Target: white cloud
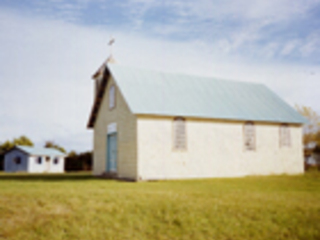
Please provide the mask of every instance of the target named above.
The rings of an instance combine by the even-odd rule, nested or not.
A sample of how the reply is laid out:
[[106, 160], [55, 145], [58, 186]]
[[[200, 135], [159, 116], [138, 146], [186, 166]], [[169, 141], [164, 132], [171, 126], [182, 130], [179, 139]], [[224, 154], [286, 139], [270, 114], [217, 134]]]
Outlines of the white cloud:
[[[220, 44], [225, 49], [227, 53], [235, 53], [240, 50], [249, 51], [255, 57], [270, 59], [276, 55], [283, 56], [287, 56], [293, 53], [300, 53], [302, 57], [313, 58], [317, 56], [316, 51], [317, 53], [320, 45], [318, 36], [311, 39], [303, 34], [296, 34], [298, 30], [294, 26], [304, 21], [309, 17], [310, 11], [320, 4], [320, 0], [293, 1], [289, 0], [271, 0], [267, 1], [263, 0], [200, 0], [196, 1], [190, 0], [166, 0], [162, 1], [128, 0], [122, 6], [134, 24], [136, 30], [138, 29], [151, 32], [165, 37], [185, 35], [189, 38], [194, 39], [200, 38], [214, 44]], [[148, 22], [145, 15], [150, 11], [156, 9], [161, 9], [165, 16], [158, 16], [159, 20], [153, 23]], [[292, 34], [299, 42], [293, 45]], [[147, 29], [143, 29], [144, 24], [147, 24]], [[172, 21], [168, 20], [168, 14], [172, 19]], [[285, 45], [284, 49], [279, 48]], [[279, 51], [281, 54], [274, 54]], [[264, 57], [261, 53], [266, 53]], [[314, 35], [312, 32], [308, 35]], [[263, 52], [259, 50], [263, 48]]]
[[[1, 83], [0, 94], [0, 131], [1, 141], [25, 134], [33, 139], [39, 144], [47, 140], [53, 140], [71, 150], [85, 151], [92, 147], [92, 139], [91, 132], [85, 128], [91, 110], [93, 86], [91, 75], [98, 68], [108, 55], [107, 43], [112, 33], [117, 40], [114, 49], [114, 54], [117, 61], [122, 64], [167, 71], [219, 77], [220, 78], [259, 82], [264, 83], [292, 104], [298, 103], [310, 106], [320, 112], [316, 101], [318, 94], [319, 84], [317, 80], [320, 75], [320, 68], [316, 66], [303, 66], [286, 64], [253, 62], [237, 54], [226, 54], [230, 48], [236, 48], [242, 45], [241, 41], [252, 41], [248, 39], [237, 41], [236, 36], [227, 40], [221, 40], [219, 46], [200, 39], [187, 41], [179, 41], [156, 39], [138, 33], [126, 32], [119, 29], [107, 29], [83, 27], [63, 22], [14, 14], [6, 9], [0, 9], [0, 79]], [[276, 44], [267, 48], [267, 54], [274, 54], [276, 48], [282, 49]], [[309, 42], [316, 41], [312, 37]]]
[[318, 50], [318, 48], [320, 45], [320, 34], [316, 33], [311, 33], [306, 40], [302, 45], [300, 48], [300, 52], [301, 52], [303, 56], [308, 56], [312, 53]]
[[51, 0], [47, 1], [37, 0], [32, 0], [33, 4], [35, 5], [35, 9], [37, 13], [47, 17], [47, 18], [58, 19], [63, 19], [64, 21], [71, 22], [78, 22], [81, 18], [83, 14], [83, 10], [87, 7], [90, 0], [76, 0], [72, 1], [68, 0]]
[[[150, 0], [127, 0], [122, 6], [132, 10], [136, 8], [138, 4], [141, 8], [142, 5], [144, 9], [160, 8], [158, 7], [166, 8], [173, 12], [178, 16], [188, 18], [193, 17], [199, 19], [222, 19], [229, 18], [251, 20], [258, 21], [256, 20], [281, 21], [298, 17], [303, 17], [311, 9], [320, 2], [319, 0], [292, 1], [290, 0], [270, 0], [268, 1], [262, 0], [200, 0], [196, 1], [192, 0], [164, 0], [160, 1]], [[136, 9], [131, 13], [136, 14]]]
[[[2, 117], [0, 138], [10, 138], [22, 134], [26, 134], [38, 142], [44, 139], [52, 139], [57, 137], [61, 139], [69, 139], [67, 147], [78, 150], [91, 148], [90, 132], [85, 129], [92, 101], [92, 82], [89, 78], [106, 55], [101, 52], [101, 46], [107, 46], [105, 33], [96, 33], [95, 31], [60, 22], [48, 21], [41, 19], [31, 19], [1, 12], [2, 16], [6, 18], [5, 22], [0, 23], [1, 39], [0, 38], [1, 52], [0, 60], [1, 84], [2, 84], [0, 101], [2, 106], [1, 113]], [[74, 135], [79, 135], [81, 132], [83, 140], [80, 146], [73, 143], [80, 140], [70, 138]]]
[[299, 40], [294, 40], [296, 39], [292, 40], [291, 40], [285, 44], [280, 52], [280, 54], [284, 56], [288, 55], [294, 51], [298, 46], [299, 44]]
[[198, 18], [210, 18], [219, 19], [229, 17], [238, 19], [255, 20], [282, 21], [286, 19], [290, 19], [298, 16], [302, 17], [301, 15], [307, 14], [308, 10], [311, 9], [320, 2], [319, 0], [292, 1], [288, 0], [271, 0], [267, 1], [263, 0], [218, 0], [214, 1], [208, 0], [200, 0], [196, 2], [191, 0], [169, 0], [164, 2], [169, 6], [175, 8], [174, 10], [181, 16], [194, 16]]

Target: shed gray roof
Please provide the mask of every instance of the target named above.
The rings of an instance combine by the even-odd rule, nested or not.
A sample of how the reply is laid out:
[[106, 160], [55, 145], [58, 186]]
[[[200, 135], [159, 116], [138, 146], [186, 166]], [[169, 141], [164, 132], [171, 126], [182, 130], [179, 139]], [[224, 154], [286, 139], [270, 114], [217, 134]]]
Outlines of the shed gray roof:
[[25, 152], [30, 155], [45, 156], [52, 156], [50, 157], [59, 156], [64, 156], [65, 154], [58, 150], [51, 148], [41, 148], [25, 146], [18, 146], [20, 145], [14, 147], [17, 149], [19, 149]]
[[300, 114], [274, 93], [262, 84], [223, 80], [211, 78], [159, 72], [147, 70], [143, 70], [114, 64], [108, 64], [107, 66], [116, 82], [130, 109], [133, 114], [150, 114], [170, 116], [178, 116], [236, 120], [244, 120], [293, 123], [304, 123], [305, 119]]

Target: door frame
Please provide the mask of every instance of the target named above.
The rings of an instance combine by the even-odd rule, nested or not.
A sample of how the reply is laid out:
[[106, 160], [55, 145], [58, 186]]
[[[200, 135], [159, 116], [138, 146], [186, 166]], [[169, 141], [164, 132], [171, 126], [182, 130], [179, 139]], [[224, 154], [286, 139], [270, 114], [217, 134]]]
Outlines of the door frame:
[[[117, 132], [111, 132], [113, 133], [108, 133], [106, 139], [107, 141], [106, 146], [106, 172], [109, 172], [116, 173], [118, 168], [118, 146], [117, 141], [118, 137], [117, 136]], [[116, 151], [115, 168], [115, 170], [110, 171], [111, 164], [110, 163], [111, 154], [110, 147], [110, 138], [114, 136], [115, 137]]]
[[44, 162], [45, 164], [45, 168], [44, 172], [49, 173], [50, 172], [51, 164], [51, 157], [49, 156], [45, 156]]

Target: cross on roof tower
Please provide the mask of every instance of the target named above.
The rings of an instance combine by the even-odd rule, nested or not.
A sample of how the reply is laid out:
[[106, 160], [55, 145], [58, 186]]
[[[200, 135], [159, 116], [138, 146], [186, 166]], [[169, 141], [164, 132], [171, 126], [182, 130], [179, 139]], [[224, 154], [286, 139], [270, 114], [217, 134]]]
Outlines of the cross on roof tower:
[[116, 62], [114, 58], [113, 57], [112, 52], [112, 48], [115, 41], [115, 40], [111, 35], [111, 38], [108, 44], [110, 47], [110, 55], [107, 60], [107, 63], [114, 63]]

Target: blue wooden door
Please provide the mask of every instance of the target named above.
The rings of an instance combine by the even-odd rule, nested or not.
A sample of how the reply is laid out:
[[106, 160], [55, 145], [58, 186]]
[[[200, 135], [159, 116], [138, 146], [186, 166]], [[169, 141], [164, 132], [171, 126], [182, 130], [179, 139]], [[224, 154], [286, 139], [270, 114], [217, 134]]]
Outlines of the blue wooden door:
[[108, 134], [107, 137], [107, 172], [117, 172], [117, 134], [115, 133], [111, 134]]

